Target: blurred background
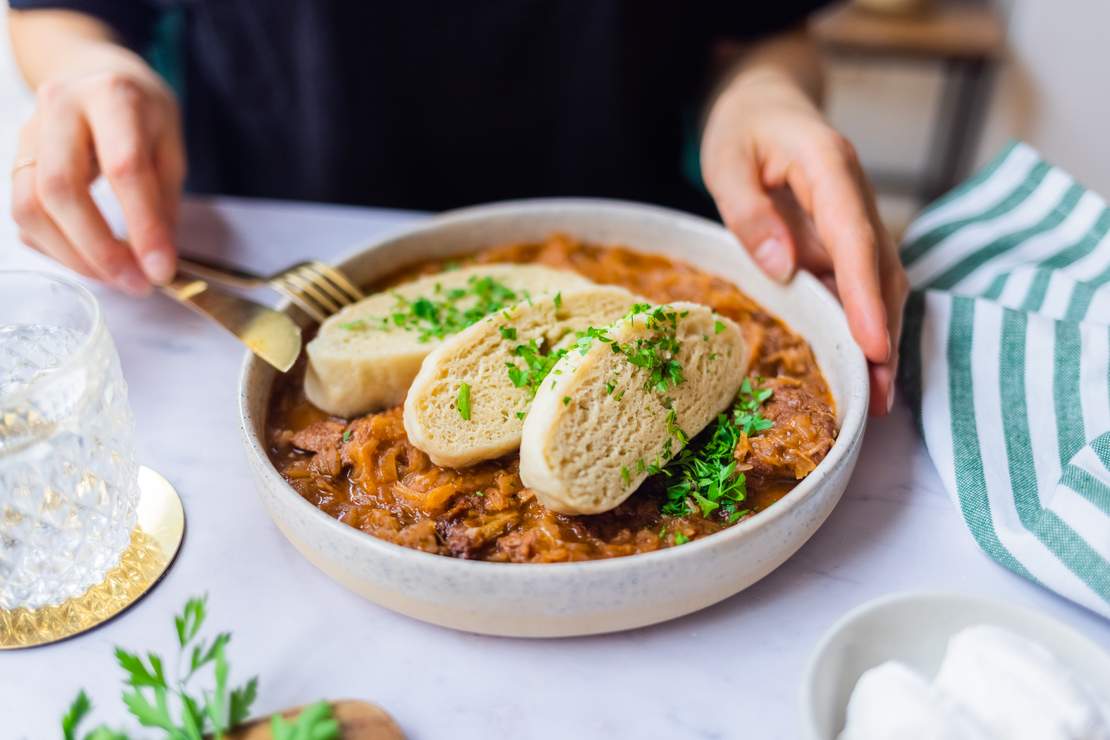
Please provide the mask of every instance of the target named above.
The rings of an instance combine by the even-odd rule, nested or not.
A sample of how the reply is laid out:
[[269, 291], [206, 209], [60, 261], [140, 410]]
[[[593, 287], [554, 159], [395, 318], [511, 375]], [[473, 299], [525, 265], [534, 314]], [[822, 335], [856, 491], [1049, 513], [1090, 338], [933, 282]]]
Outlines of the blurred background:
[[[1110, 113], [1104, 72], [1110, 57], [1106, 33], [1110, 25], [1110, 4], [1100, 0], [936, 0], [922, 3], [911, 0], [858, 0], [815, 18], [814, 29], [829, 58], [829, 113], [833, 122], [857, 145], [871, 175], [881, 187], [883, 213], [892, 229], [900, 230], [925, 198], [935, 197], [937, 182], [928, 179], [945, 168], [946, 144], [958, 148], [960, 135], [967, 135], [966, 149], [955, 152], [957, 180], [994, 155], [1011, 138], [1022, 138], [1104, 197], [1110, 195], [1110, 150], [1102, 141]], [[873, 6], [890, 7], [890, 13], [877, 13]]]
[[[1011, 137], [1025, 140], [1102, 195], [1110, 195], [1110, 148], [1103, 139], [1110, 119], [1110, 100], [1104, 79], [1110, 54], [1106, 40], [1110, 22], [1110, 3], [1100, 0], [857, 0], [834, 7], [813, 19], [812, 27], [829, 62], [828, 111], [833, 123], [854, 141], [878, 188], [883, 216], [897, 234], [924, 202], [934, 198], [997, 152]], [[31, 96], [18, 77], [8, 49], [7, 20], [0, 21], [0, 162], [12, 162], [18, 128], [31, 109]], [[8, 248], [16, 242], [11, 218], [0, 219], [0, 244]], [[5, 213], [9, 206], [9, 177], [0, 177], [0, 195]]]

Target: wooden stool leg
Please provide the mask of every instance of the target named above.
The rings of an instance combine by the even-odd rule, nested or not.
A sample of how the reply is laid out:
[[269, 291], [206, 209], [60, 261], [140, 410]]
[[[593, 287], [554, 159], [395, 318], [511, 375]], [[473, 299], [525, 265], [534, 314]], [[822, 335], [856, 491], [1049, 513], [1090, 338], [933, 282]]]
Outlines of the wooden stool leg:
[[966, 176], [980, 140], [986, 113], [988, 109], [993, 85], [993, 62], [984, 58], [947, 59], [944, 70], [945, 80], [927, 156], [926, 171], [919, 195], [923, 202], [928, 203], [954, 187]]

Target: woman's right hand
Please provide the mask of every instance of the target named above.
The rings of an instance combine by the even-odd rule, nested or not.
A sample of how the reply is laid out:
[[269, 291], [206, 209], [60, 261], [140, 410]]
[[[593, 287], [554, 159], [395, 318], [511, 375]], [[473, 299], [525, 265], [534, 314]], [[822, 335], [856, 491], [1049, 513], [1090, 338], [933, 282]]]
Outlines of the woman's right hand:
[[[12, 172], [12, 212], [24, 243], [84, 275], [106, 282], [132, 295], [146, 295], [154, 284], [166, 283], [174, 276], [176, 257], [172, 234], [185, 173], [185, 155], [178, 107], [171, 90], [141, 59], [122, 48], [97, 45], [91, 48], [81, 71], [46, 80], [37, 89], [35, 112], [21, 130], [17, 156]], [[128, 234], [126, 241], [116, 238], [90, 195], [90, 186], [101, 173], [105, 176], [121, 206]]]

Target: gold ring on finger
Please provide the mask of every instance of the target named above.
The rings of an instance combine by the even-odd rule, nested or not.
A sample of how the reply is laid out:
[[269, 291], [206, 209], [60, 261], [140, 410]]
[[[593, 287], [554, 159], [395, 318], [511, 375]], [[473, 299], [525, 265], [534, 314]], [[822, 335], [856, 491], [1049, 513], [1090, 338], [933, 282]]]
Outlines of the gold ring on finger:
[[11, 172], [13, 175], [21, 169], [28, 168], [36, 165], [36, 159], [31, 157], [27, 157], [16, 160], [12, 167]]

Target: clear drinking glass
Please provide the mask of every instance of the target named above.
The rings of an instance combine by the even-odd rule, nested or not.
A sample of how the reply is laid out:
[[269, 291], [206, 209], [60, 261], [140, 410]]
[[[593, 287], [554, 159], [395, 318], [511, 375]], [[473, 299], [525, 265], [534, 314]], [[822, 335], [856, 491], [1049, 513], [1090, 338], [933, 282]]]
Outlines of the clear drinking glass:
[[138, 496], [133, 423], [117, 352], [104, 324], [97, 303], [87, 290], [66, 280], [35, 272], [0, 271], [0, 609], [54, 605], [79, 595], [102, 580], [128, 546], [135, 521]]

